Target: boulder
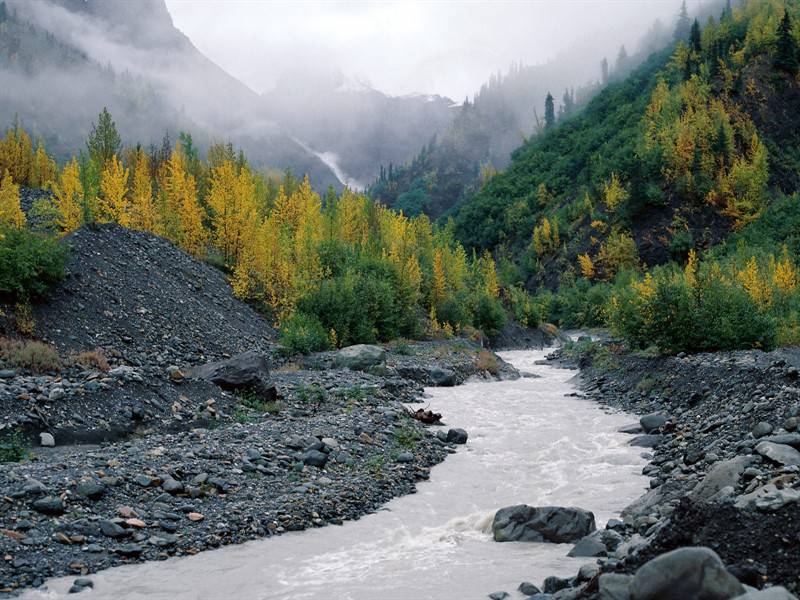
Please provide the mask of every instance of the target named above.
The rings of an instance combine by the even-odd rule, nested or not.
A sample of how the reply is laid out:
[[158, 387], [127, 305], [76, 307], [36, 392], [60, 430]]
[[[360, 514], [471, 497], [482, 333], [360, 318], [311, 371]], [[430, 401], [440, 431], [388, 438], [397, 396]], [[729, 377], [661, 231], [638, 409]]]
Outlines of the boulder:
[[798, 599], [783, 587], [777, 586], [758, 591], [752, 591], [736, 597], [732, 600], [796, 600]]
[[739, 581], [727, 571], [719, 556], [711, 549], [703, 547], [683, 547], [661, 555], [651, 560], [638, 569], [630, 586], [630, 600], [672, 600], [676, 599], [717, 600], [726, 600], [744, 593], [745, 589]]
[[532, 596], [536, 594], [540, 594], [541, 590], [537, 586], [530, 582], [523, 582], [518, 586], [517, 590], [521, 593], [526, 596]]
[[629, 443], [633, 447], [655, 448], [659, 446], [663, 443], [664, 436], [660, 434], [646, 434], [644, 435], [639, 435], [631, 439]]
[[782, 489], [773, 483], [769, 483], [756, 489], [750, 493], [739, 496], [735, 503], [735, 507], [743, 509], [755, 509], [765, 511], [772, 511], [777, 510], [788, 504], [795, 502], [800, 502], [800, 490], [789, 488]]
[[751, 464], [752, 460], [751, 456], [739, 456], [732, 459], [719, 462], [713, 466], [711, 470], [707, 473], [703, 480], [698, 483], [688, 497], [695, 502], [705, 502], [717, 494], [723, 489], [730, 486], [735, 487], [738, 483], [745, 469]]
[[661, 429], [667, 422], [667, 418], [661, 413], [652, 413], [644, 416], [640, 418], [640, 424], [645, 433], [650, 433]]
[[800, 452], [791, 446], [784, 444], [780, 444], [766, 441], [762, 441], [755, 448], [757, 452], [775, 462], [785, 465], [800, 465]]
[[496, 514], [492, 526], [494, 540], [499, 542], [516, 541], [565, 543], [576, 542], [596, 530], [594, 514], [579, 508], [549, 507], [532, 507], [525, 505], [517, 505], [500, 509]]
[[752, 433], [755, 438], [761, 438], [770, 434], [773, 432], [773, 427], [770, 423], [762, 421], [756, 424], [752, 429]]
[[453, 428], [448, 430], [446, 440], [448, 442], [456, 444], [464, 444], [468, 441], [468, 436], [467, 432], [463, 429], [459, 428]]
[[779, 434], [770, 436], [762, 440], [765, 442], [772, 442], [778, 444], [782, 444], [791, 446], [797, 449], [800, 449], [800, 433], [788, 433], [784, 434]]
[[600, 539], [593, 535], [583, 537], [568, 553], [567, 557], [599, 557], [607, 555], [607, 549]]
[[386, 350], [379, 346], [363, 344], [359, 344], [343, 348], [336, 353], [334, 357], [334, 366], [337, 368], [347, 368], [353, 370], [365, 370], [371, 367], [381, 364], [385, 361], [386, 354]]
[[228, 359], [209, 363], [193, 368], [190, 372], [191, 377], [211, 382], [226, 390], [236, 390], [245, 389], [254, 391], [267, 401], [274, 401], [277, 396], [276, 386], [271, 382], [266, 356], [256, 351], [248, 351]]
[[600, 576], [598, 580], [598, 600], [629, 600], [630, 596], [629, 589], [634, 576], [614, 573], [607, 573]]
[[47, 432], [43, 432], [39, 434], [40, 438], [40, 445], [44, 447], [55, 447], [55, 441], [54, 437], [51, 433]]
[[438, 387], [451, 387], [457, 384], [456, 374], [454, 370], [442, 368], [437, 366], [425, 368], [425, 370], [428, 380], [431, 385]]

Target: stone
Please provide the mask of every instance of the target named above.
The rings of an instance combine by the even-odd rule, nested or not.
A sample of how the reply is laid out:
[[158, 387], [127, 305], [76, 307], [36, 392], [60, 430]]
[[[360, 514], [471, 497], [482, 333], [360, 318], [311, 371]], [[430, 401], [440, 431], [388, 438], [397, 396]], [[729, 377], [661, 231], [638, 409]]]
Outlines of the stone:
[[303, 454], [303, 462], [308, 465], [313, 466], [320, 468], [324, 467], [327, 462], [328, 458], [328, 454], [321, 452], [317, 450], [309, 450]]
[[425, 368], [429, 384], [438, 387], [451, 387], [457, 385], [457, 377], [455, 371], [436, 366]]
[[40, 445], [43, 447], [55, 447], [55, 441], [54, 437], [51, 433], [45, 432], [39, 433], [40, 439]]
[[643, 432], [642, 425], [638, 424], [633, 424], [621, 427], [616, 430], [620, 433], [629, 434], [638, 434]]
[[55, 516], [60, 516], [66, 511], [63, 503], [60, 498], [54, 497], [45, 497], [35, 500], [32, 504], [33, 509], [40, 513]]
[[536, 594], [540, 594], [541, 590], [537, 586], [530, 582], [523, 582], [517, 587], [518, 591], [524, 595], [528, 596], [532, 596]]
[[592, 536], [586, 536], [577, 542], [577, 543], [567, 554], [568, 557], [595, 557], [606, 556], [607, 552], [606, 546], [598, 539]]
[[542, 591], [546, 594], [553, 594], [561, 590], [567, 589], [570, 585], [569, 580], [561, 578], [554, 576], [550, 576], [545, 579], [543, 583]]
[[525, 505], [517, 505], [500, 509], [495, 515], [492, 526], [494, 540], [500, 542], [517, 541], [565, 543], [576, 542], [595, 530], [595, 521], [593, 513], [579, 508], [549, 507], [532, 507]]
[[788, 504], [795, 502], [800, 502], [800, 490], [789, 488], [782, 489], [773, 483], [768, 483], [747, 494], [742, 495], [738, 497], [734, 505], [738, 508], [745, 509], [755, 509], [763, 511], [774, 511], [779, 509]]
[[134, 477], [134, 482], [143, 487], [148, 487], [154, 484], [154, 479], [144, 474], [139, 474]]
[[719, 462], [713, 466], [700, 483], [698, 483], [689, 495], [690, 499], [695, 502], [705, 502], [716, 495], [723, 489], [730, 486], [735, 487], [738, 483], [745, 470], [752, 462], [751, 456], [739, 456], [732, 459]]
[[0, 379], [10, 379], [16, 376], [16, 371], [12, 369], [0, 369]]
[[177, 494], [183, 491], [184, 487], [182, 483], [174, 479], [169, 478], [164, 481], [161, 486], [164, 491], [170, 494]]
[[413, 462], [414, 458], [413, 453], [406, 451], [399, 453], [396, 459], [396, 462], [401, 463], [409, 463]]
[[468, 441], [468, 436], [467, 432], [463, 429], [459, 428], [453, 428], [448, 430], [446, 440], [448, 442], [456, 444], [464, 444]]
[[333, 363], [334, 367], [362, 371], [367, 369], [384, 363], [386, 356], [386, 350], [379, 346], [364, 344], [359, 344], [340, 349], [335, 355]]
[[205, 518], [203, 514], [195, 512], [191, 512], [187, 514], [187, 518], [191, 521], [193, 522], [197, 522], [201, 521]]
[[765, 437], [773, 432], [773, 427], [770, 423], [762, 421], [756, 424], [751, 431], [754, 437], [757, 438]]
[[785, 588], [781, 586], [777, 586], [761, 590], [762, 591], [751, 591], [736, 597], [732, 600], [796, 600], [798, 599]]
[[661, 555], [651, 560], [638, 569], [630, 586], [630, 600], [669, 600], [678, 598], [712, 600], [726, 600], [744, 593], [745, 589], [739, 581], [727, 571], [719, 556], [711, 548], [701, 547], [684, 547]]
[[646, 415], [640, 418], [640, 424], [645, 433], [651, 433], [660, 429], [667, 423], [667, 419], [662, 413], [655, 413]]
[[98, 524], [103, 535], [114, 539], [118, 539], [126, 537], [130, 535], [130, 532], [112, 521], [108, 520], [101, 520]]
[[51, 401], [56, 401], [62, 399], [65, 395], [65, 391], [63, 387], [58, 386], [52, 388], [49, 393], [48, 398]]
[[267, 401], [275, 401], [277, 397], [277, 389], [271, 380], [266, 356], [256, 351], [248, 351], [224, 360], [212, 362], [192, 368], [189, 374], [193, 378], [211, 382], [225, 390], [251, 390]]
[[581, 566], [578, 572], [577, 579], [580, 582], [584, 582], [589, 581], [595, 577], [600, 571], [598, 564], [596, 563], [587, 563]]
[[93, 588], [94, 586], [93, 582], [89, 579], [85, 578], [79, 578], [74, 580], [73, 585], [69, 589], [68, 593], [72, 594], [81, 592], [87, 589]]
[[756, 446], [755, 450], [760, 454], [775, 462], [785, 465], [800, 465], [800, 451], [786, 444], [779, 444], [772, 442], [762, 441]]
[[788, 445], [800, 450], [800, 433], [787, 433], [785, 434], [780, 434], [769, 436], [761, 441]]
[[510, 594], [504, 591], [500, 591], [489, 594], [488, 597], [492, 600], [505, 600], [509, 598], [510, 598]]
[[646, 434], [644, 435], [640, 435], [635, 437], [630, 440], [629, 445], [636, 447], [653, 448], [660, 446], [663, 442], [664, 436], [660, 434]]
[[598, 580], [598, 600], [630, 600], [630, 595], [629, 589], [634, 576], [614, 573], [601, 574]]
[[119, 546], [115, 551], [122, 556], [127, 557], [136, 557], [142, 554], [143, 550], [142, 546], [138, 544], [134, 543], [130, 543]]
[[76, 485], [76, 494], [96, 501], [103, 497], [106, 491], [106, 487], [104, 484], [96, 482], [84, 482]]

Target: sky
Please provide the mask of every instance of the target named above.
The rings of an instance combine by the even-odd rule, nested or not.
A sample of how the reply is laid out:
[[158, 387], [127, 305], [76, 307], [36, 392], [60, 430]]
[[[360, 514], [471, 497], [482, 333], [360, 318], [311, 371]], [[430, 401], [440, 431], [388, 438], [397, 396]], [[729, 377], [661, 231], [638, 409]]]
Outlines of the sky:
[[681, 0], [621, 0], [369, 1], [354, 2], [226, 0], [165, 0], [175, 25], [208, 57], [258, 92], [270, 91], [284, 72], [301, 69], [310, 73], [340, 71], [354, 84], [364, 83], [389, 94], [441, 94], [457, 100], [473, 95], [492, 72], [505, 71], [514, 60], [530, 65], [549, 61], [576, 44], [591, 44], [600, 61], [604, 53], [613, 59], [621, 43], [631, 48], [657, 18], [671, 28]]

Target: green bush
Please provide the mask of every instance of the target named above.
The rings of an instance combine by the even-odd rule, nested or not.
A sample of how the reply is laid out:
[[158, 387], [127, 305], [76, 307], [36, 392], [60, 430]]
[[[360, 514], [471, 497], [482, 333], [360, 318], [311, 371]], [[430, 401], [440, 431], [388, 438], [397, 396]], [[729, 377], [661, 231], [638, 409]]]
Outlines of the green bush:
[[314, 352], [328, 350], [331, 346], [328, 332], [316, 317], [299, 312], [288, 318], [281, 328], [280, 341], [288, 354], [307, 354]]
[[483, 291], [479, 291], [474, 293], [470, 299], [470, 308], [473, 315], [472, 324], [479, 329], [486, 335], [490, 337], [497, 335], [505, 326], [507, 322], [507, 315], [501, 303], [498, 299], [492, 297]]
[[45, 295], [51, 286], [64, 277], [64, 267], [68, 250], [54, 238], [32, 232], [26, 229], [7, 228], [0, 231], [0, 298], [21, 304]]

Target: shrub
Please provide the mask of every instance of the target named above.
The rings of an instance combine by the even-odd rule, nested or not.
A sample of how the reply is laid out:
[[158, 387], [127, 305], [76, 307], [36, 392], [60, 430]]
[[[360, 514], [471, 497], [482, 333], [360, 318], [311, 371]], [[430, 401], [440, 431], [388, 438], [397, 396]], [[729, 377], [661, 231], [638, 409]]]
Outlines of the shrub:
[[280, 341], [287, 354], [307, 354], [314, 352], [328, 350], [331, 346], [328, 332], [316, 317], [298, 311], [281, 325]]
[[27, 445], [20, 430], [17, 429], [0, 433], [0, 463], [19, 462], [23, 460], [27, 457], [28, 451]]
[[109, 371], [110, 366], [101, 348], [97, 348], [90, 351], [85, 351], [78, 353], [74, 353], [70, 358], [73, 363], [89, 368], [93, 368], [99, 371], [105, 372]]
[[527, 327], [535, 327], [539, 325], [542, 319], [541, 308], [531, 296], [526, 291], [519, 287], [514, 286], [507, 288], [506, 294], [511, 313], [516, 321]]
[[598, 261], [603, 268], [605, 279], [609, 280], [614, 278], [618, 273], [624, 270], [637, 270], [639, 267], [639, 259], [638, 250], [635, 241], [629, 234], [622, 232], [616, 232], [611, 234], [601, 247], [597, 257]]
[[4, 338], [0, 338], [0, 357], [10, 366], [29, 370], [36, 373], [42, 373], [54, 371], [58, 371], [63, 367], [62, 362], [55, 347], [42, 342], [27, 340], [11, 340]]
[[0, 298], [19, 303], [27, 303], [29, 300], [44, 296], [52, 285], [63, 278], [67, 249], [54, 238], [34, 233], [26, 229], [7, 228], [0, 231]]
[[491, 337], [497, 335], [505, 326], [507, 321], [507, 317], [506, 313], [498, 299], [494, 298], [482, 291], [474, 293], [470, 300], [470, 306], [473, 316], [472, 321], [473, 325], [483, 331], [487, 336]]

